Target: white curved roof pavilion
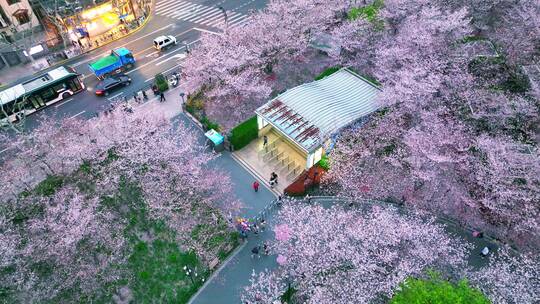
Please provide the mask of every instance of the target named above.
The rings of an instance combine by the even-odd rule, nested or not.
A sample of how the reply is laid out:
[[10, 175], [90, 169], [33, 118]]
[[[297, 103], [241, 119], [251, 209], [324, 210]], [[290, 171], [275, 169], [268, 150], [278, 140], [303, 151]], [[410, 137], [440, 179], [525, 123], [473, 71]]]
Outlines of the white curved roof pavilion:
[[338, 71], [320, 80], [294, 87], [279, 95], [255, 111], [259, 119], [263, 121], [263, 125], [270, 124], [277, 130], [309, 154], [321, 147], [324, 141], [344, 127], [376, 111], [380, 106], [377, 100], [377, 95], [381, 92], [380, 88], [368, 80], [347, 68], [343, 68]]

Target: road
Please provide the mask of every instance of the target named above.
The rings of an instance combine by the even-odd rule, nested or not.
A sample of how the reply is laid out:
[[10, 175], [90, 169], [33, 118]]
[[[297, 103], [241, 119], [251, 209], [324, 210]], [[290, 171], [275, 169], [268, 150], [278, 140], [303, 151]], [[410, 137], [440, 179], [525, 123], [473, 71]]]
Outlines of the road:
[[[225, 17], [221, 7], [227, 12], [229, 28], [239, 27], [249, 21], [249, 12], [263, 8], [266, 4], [266, 0], [241, 0], [197, 1], [156, 0], [151, 18], [143, 29], [129, 36], [90, 52], [66, 64], [82, 75], [87, 90], [55, 104], [27, 117], [25, 124], [25, 129], [31, 129], [38, 125], [40, 115], [54, 115], [58, 117], [91, 117], [107, 108], [114, 99], [119, 96], [125, 96], [130, 98], [143, 87], [149, 87], [156, 73], [165, 73], [177, 70], [179, 65], [185, 56], [186, 44], [194, 46], [200, 38], [201, 32], [207, 32], [219, 34], [225, 29]], [[113, 92], [108, 97], [98, 97], [93, 94], [98, 81], [88, 68], [88, 63], [108, 54], [110, 50], [119, 47], [126, 47], [132, 51], [136, 60], [136, 66], [126, 73], [132, 78], [132, 84], [124, 89]], [[178, 44], [162, 52], [156, 51], [152, 45], [153, 38], [161, 35], [171, 35], [176, 37]]]

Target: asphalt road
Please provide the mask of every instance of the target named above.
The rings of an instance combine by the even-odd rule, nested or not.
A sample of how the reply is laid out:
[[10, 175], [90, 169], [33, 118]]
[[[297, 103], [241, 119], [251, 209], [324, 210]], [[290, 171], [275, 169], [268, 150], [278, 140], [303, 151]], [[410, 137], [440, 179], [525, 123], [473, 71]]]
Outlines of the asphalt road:
[[[225, 17], [221, 7], [227, 12], [228, 27], [239, 27], [248, 22], [250, 12], [263, 8], [266, 4], [266, 0], [232, 0], [210, 1], [156, 0], [152, 16], [144, 28], [129, 36], [92, 51], [67, 64], [81, 74], [87, 90], [75, 95], [68, 99], [61, 101], [27, 117], [25, 124], [25, 129], [31, 129], [38, 125], [40, 115], [53, 115], [57, 117], [91, 117], [107, 108], [117, 96], [125, 96], [130, 98], [143, 87], [149, 87], [156, 73], [170, 73], [179, 69], [179, 65], [185, 56], [186, 44], [195, 46], [202, 32], [221, 33], [225, 28]], [[94, 91], [98, 81], [88, 68], [88, 63], [96, 60], [118, 47], [125, 47], [132, 51], [136, 60], [135, 66], [130, 70], [126, 72], [132, 79], [132, 84], [126, 88], [112, 92], [106, 97], [96, 97]], [[154, 38], [161, 35], [171, 35], [176, 37], [178, 44], [164, 51], [159, 52], [153, 48], [152, 42]]]

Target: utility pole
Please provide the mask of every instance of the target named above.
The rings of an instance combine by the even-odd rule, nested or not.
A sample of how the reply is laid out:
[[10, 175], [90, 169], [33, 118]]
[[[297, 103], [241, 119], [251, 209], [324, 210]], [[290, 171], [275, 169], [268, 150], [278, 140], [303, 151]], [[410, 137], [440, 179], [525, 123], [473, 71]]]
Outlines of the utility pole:
[[229, 30], [228, 29], [228, 16], [226, 10], [221, 6], [217, 7], [221, 10], [224, 16], [225, 24], [225, 31]]
[[134, 21], [135, 20], [137, 21], [137, 25], [138, 23], [137, 16], [133, 6], [132, 0], [128, 0], [128, 2], [130, 9], [131, 10], [134, 17]]

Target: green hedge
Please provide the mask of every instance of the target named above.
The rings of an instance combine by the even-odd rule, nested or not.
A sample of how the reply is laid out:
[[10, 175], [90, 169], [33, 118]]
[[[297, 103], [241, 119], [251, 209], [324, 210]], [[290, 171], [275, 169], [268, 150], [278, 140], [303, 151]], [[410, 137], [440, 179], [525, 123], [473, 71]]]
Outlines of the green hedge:
[[165, 77], [160, 73], [155, 76], [155, 83], [157, 87], [160, 92], [164, 92], [169, 89], [168, 83]]
[[316, 77], [315, 76], [315, 80], [319, 80], [336, 72], [342, 67], [338, 66], [334, 66], [336, 67], [331, 67], [326, 69], [320, 74]]
[[383, 0], [375, 0], [372, 4], [361, 7], [355, 7], [351, 9], [348, 13], [348, 19], [351, 20], [355, 20], [361, 17], [365, 18], [368, 21], [373, 23], [377, 21], [377, 19], [379, 11], [383, 6]]
[[201, 124], [205, 127], [206, 130], [214, 129], [216, 131], [220, 131], [220, 126], [216, 123], [211, 121], [205, 116], [203, 116], [200, 120]]
[[237, 150], [242, 148], [258, 137], [258, 132], [257, 117], [253, 115], [253, 117], [245, 121], [237, 126], [231, 130], [231, 134], [229, 139], [233, 147]]
[[330, 165], [328, 156], [327, 155], [323, 155], [321, 159], [317, 164], [318, 166], [326, 171], [328, 171], [330, 169]]

